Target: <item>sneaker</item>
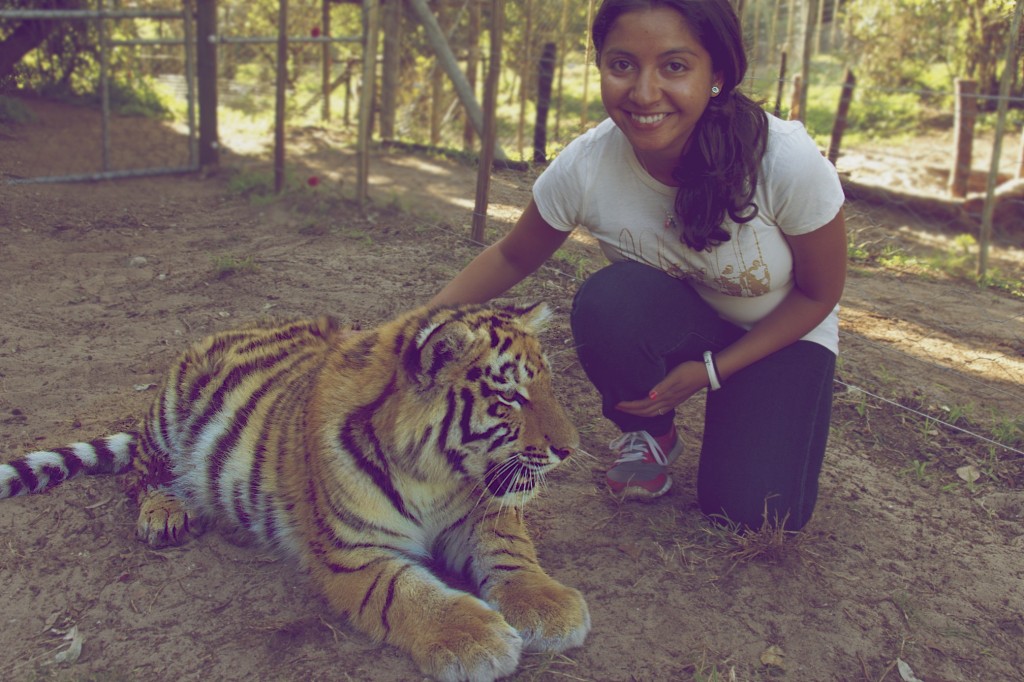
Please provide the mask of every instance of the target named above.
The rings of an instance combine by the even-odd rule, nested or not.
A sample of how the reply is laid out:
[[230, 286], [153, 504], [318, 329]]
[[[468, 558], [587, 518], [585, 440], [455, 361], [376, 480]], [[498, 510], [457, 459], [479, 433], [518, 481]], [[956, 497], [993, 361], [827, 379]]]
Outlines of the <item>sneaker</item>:
[[666, 454], [655, 438], [645, 431], [626, 432], [609, 445], [620, 456], [606, 473], [606, 482], [612, 493], [625, 498], [653, 499], [666, 493], [673, 484], [666, 468], [682, 453], [682, 442], [677, 433], [673, 432], [673, 444], [670, 451]]

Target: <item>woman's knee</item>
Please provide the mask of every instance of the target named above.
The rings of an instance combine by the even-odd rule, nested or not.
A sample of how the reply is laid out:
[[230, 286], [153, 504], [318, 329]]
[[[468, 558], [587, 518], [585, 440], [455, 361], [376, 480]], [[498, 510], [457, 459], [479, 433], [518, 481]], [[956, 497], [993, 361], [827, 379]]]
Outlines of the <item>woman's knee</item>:
[[574, 330], [594, 329], [604, 334], [610, 329], [621, 328], [650, 323], [668, 312], [667, 308], [678, 305], [679, 300], [684, 299], [689, 288], [686, 283], [648, 265], [632, 261], [622, 261], [608, 265], [592, 275], [582, 284], [574, 299], [571, 314]]

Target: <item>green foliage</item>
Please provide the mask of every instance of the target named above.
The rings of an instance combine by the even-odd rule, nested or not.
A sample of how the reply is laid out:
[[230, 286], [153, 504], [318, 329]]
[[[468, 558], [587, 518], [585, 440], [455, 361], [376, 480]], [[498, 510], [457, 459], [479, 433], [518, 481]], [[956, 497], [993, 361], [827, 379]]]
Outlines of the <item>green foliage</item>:
[[845, 26], [852, 65], [863, 83], [886, 88], [927, 88], [941, 81], [947, 88], [955, 77], [974, 79], [983, 92], [994, 92], [1008, 38], [1009, 18], [1015, 0], [971, 0], [968, 4], [943, 0], [849, 0], [844, 9]]
[[243, 171], [234, 172], [228, 181], [228, 188], [230, 192], [246, 197], [252, 202], [258, 204], [272, 201], [274, 197], [274, 179], [271, 171]]
[[230, 255], [223, 255], [221, 256], [212, 256], [211, 260], [214, 276], [218, 279], [224, 279], [236, 275], [255, 271], [258, 268], [252, 255], [241, 258]]
[[845, 9], [849, 44], [854, 48], [855, 68], [862, 82], [889, 88], [906, 87], [918, 84], [918, 75], [925, 65], [944, 64], [948, 69], [955, 59], [954, 48], [946, 31], [936, 29], [953, 25], [957, 18], [955, 3], [926, 0], [850, 0]]
[[[154, 118], [169, 118], [171, 111], [163, 96], [158, 93], [150, 83], [141, 78], [130, 84], [122, 81], [114, 81], [110, 83], [109, 90], [110, 104], [113, 111], [126, 116], [142, 116]], [[92, 97], [99, 97], [99, 93], [94, 92]]]

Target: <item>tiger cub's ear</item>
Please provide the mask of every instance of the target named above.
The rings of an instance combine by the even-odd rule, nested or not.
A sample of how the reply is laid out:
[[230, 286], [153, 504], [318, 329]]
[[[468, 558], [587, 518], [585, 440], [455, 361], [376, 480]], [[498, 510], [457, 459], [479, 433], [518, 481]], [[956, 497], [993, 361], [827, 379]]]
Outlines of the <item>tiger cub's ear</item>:
[[519, 320], [525, 330], [529, 333], [534, 334], [538, 334], [547, 328], [547, 323], [551, 316], [551, 311], [548, 305], [544, 302], [540, 302], [532, 305], [510, 310], [518, 315]]
[[468, 348], [473, 338], [470, 330], [465, 324], [447, 319], [429, 321], [419, 329], [415, 337], [406, 349], [404, 366], [411, 378], [420, 386], [426, 388], [432, 385], [440, 372]]

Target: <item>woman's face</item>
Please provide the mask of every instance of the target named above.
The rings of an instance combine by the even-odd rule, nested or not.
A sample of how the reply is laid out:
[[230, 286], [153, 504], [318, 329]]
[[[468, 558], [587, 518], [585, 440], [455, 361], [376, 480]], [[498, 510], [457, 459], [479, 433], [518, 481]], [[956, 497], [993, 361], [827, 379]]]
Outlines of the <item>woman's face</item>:
[[671, 169], [679, 157], [709, 102], [713, 85], [720, 85], [720, 80], [712, 71], [711, 57], [681, 15], [672, 9], [660, 7], [627, 12], [616, 19], [607, 34], [600, 58], [601, 91], [603, 103], [609, 115], [626, 136], [639, 157], [656, 177], [666, 168]]

